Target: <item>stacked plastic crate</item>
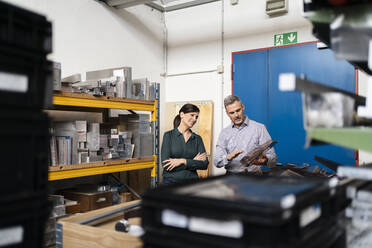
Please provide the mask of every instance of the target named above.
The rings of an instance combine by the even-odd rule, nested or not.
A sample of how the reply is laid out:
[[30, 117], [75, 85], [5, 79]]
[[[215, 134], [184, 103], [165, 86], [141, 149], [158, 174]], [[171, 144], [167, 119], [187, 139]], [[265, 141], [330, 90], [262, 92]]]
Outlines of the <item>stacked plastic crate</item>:
[[347, 218], [348, 238], [348, 247], [357, 248], [366, 248], [372, 247], [372, 182], [367, 180], [353, 179], [351, 183], [348, 186], [346, 191], [347, 195], [351, 201], [351, 205], [347, 208], [346, 213]]
[[42, 243], [45, 223], [49, 214], [49, 205], [47, 199], [49, 134], [50, 121], [48, 116], [41, 110], [52, 103], [53, 71], [53, 64], [46, 59], [46, 55], [52, 51], [52, 40], [51, 23], [44, 17], [26, 10], [0, 2], [0, 155], [1, 159], [0, 176], [0, 246], [23, 247], [41, 247]]
[[307, 247], [340, 248], [345, 247], [345, 230], [339, 222], [339, 216], [344, 207], [345, 194], [340, 192], [346, 189], [339, 189], [337, 179], [299, 178], [266, 177], [242, 176], [233, 175], [207, 179], [202, 181], [168, 186], [161, 186], [145, 194], [142, 199], [142, 223], [145, 233], [142, 237], [145, 247], [180, 247], [206, 248], [253, 247]]

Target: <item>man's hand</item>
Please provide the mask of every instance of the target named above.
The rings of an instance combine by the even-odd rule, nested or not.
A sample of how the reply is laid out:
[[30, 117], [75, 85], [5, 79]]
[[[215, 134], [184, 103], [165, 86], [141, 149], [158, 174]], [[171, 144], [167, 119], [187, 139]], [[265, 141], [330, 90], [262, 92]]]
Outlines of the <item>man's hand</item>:
[[226, 156], [227, 160], [229, 161], [233, 159], [239, 155], [239, 154], [243, 153], [243, 150], [238, 150], [234, 151]]
[[170, 171], [177, 167], [181, 165], [186, 164], [186, 160], [181, 158], [182, 159], [171, 159], [165, 160], [162, 162], [166, 164], [162, 167], [168, 171]]
[[265, 156], [267, 155], [261, 154], [258, 159], [255, 159], [254, 162], [253, 160], [251, 164], [256, 165], [266, 165], [268, 161], [268, 158]]
[[194, 160], [205, 161], [207, 157], [206, 151], [205, 153], [200, 154], [199, 152], [193, 159]]

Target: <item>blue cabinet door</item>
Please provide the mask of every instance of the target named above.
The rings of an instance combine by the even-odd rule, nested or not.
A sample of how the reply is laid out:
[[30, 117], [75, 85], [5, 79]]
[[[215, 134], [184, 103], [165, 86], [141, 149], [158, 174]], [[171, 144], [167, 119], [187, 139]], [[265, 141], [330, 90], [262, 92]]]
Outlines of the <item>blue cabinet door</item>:
[[244, 53], [234, 54], [233, 59], [233, 94], [238, 95], [241, 99], [245, 107], [245, 113], [250, 118], [261, 123], [267, 123], [268, 119], [268, 73], [267, 69], [268, 59], [268, 50], [249, 53]]
[[[349, 63], [342, 61], [336, 60], [331, 50], [318, 50], [315, 44], [302, 45], [269, 49], [264, 51], [243, 53], [233, 55], [234, 66], [236, 69], [233, 76], [233, 88], [234, 94], [242, 97], [242, 101], [245, 106], [252, 106], [252, 108], [247, 108], [246, 114], [254, 120], [257, 115], [260, 119], [255, 120], [265, 124], [272, 138], [280, 141], [275, 148], [278, 156], [278, 161], [284, 163], [288, 162], [297, 164], [308, 163], [312, 165], [319, 164], [312, 157], [319, 156], [327, 158], [343, 164], [355, 164], [354, 150], [344, 148], [332, 145], [311, 146], [308, 150], [304, 148], [306, 135], [303, 125], [301, 92], [281, 92], [278, 88], [278, 79], [280, 73], [291, 72], [299, 76], [303, 74], [310, 80], [319, 82], [353, 92], [355, 88], [355, 70]], [[260, 102], [266, 102], [257, 105], [254, 97], [244, 97], [247, 91], [250, 95], [254, 94], [255, 96], [260, 97]], [[252, 67], [255, 69], [250, 69], [250, 74], [240, 71], [248, 67]], [[244, 83], [259, 80], [261, 81], [252, 88], [252, 84]], [[266, 60], [266, 65], [260, 62]], [[245, 65], [237, 65], [240, 63]], [[240, 58], [235, 59], [236, 56]]]

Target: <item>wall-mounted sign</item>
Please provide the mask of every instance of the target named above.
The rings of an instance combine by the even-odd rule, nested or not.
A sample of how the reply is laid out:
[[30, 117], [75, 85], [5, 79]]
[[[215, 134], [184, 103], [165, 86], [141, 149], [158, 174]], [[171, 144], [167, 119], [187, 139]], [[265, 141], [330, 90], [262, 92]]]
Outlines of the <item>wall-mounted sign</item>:
[[294, 44], [298, 42], [298, 33], [296, 32], [291, 32], [287, 33], [279, 34], [274, 35], [274, 46], [278, 46], [290, 44]]

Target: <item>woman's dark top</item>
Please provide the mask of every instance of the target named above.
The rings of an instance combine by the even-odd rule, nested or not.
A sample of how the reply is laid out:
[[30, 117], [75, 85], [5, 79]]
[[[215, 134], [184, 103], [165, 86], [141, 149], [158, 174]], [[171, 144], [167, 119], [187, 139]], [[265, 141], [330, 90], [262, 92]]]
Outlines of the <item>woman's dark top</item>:
[[[208, 168], [208, 158], [204, 161], [194, 160], [192, 159], [199, 153], [201, 154], [205, 152], [205, 148], [201, 137], [198, 135], [192, 132], [191, 136], [186, 143], [184, 138], [177, 128], [172, 130], [164, 133], [162, 146], [161, 149], [161, 159], [162, 161], [166, 160], [170, 158], [183, 158], [187, 160], [187, 165], [181, 165], [177, 167], [170, 171], [163, 170], [163, 179], [169, 178], [172, 181], [179, 182], [188, 179], [194, 179], [198, 177], [196, 170], [203, 170]], [[163, 167], [166, 163], [162, 163]]]

